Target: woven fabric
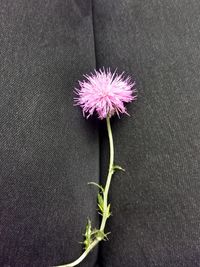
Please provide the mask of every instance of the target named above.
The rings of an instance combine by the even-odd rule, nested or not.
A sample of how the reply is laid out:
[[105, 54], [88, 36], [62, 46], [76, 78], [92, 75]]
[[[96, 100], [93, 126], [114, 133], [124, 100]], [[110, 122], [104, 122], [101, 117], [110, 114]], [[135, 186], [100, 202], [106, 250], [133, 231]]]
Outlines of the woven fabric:
[[[91, 2], [53, 0], [41, 1], [0, 1], [0, 71], [1, 75], [0, 84], [0, 211], [0, 266], [38, 267], [54, 265], [72, 261], [82, 253], [82, 246], [77, 242], [82, 241], [88, 215], [94, 223], [99, 221], [96, 212], [96, 189], [87, 185], [88, 179], [98, 182], [99, 176], [99, 156], [98, 125], [95, 121], [85, 122], [78, 108], [73, 107], [73, 87], [82, 74], [89, 71], [95, 67], [95, 61]], [[96, 262], [97, 254], [97, 248], [81, 266], [92, 266]]]
[[[126, 169], [126, 173], [117, 173], [113, 179], [111, 188], [110, 199], [113, 215], [108, 223], [107, 228], [111, 233], [109, 242], [101, 243], [99, 258], [103, 267], [135, 267], [152, 266], [167, 267], [200, 266], [200, 245], [199, 241], [200, 231], [200, 120], [200, 37], [199, 33], [200, 25], [199, 15], [200, 11], [200, 2], [183, 0], [171, 1], [153, 1], [143, 0], [109, 1], [94, 1], [94, 15], [96, 54], [96, 59], [99, 66], [110, 66], [127, 72], [136, 78], [138, 93], [137, 103], [128, 105], [128, 111], [132, 117], [123, 116], [120, 120], [116, 118], [112, 122], [116, 154], [116, 163]], [[104, 127], [101, 134], [101, 176], [103, 182], [106, 173], [108, 149], [107, 138], [104, 134]]]
[[110, 233], [108, 242], [101, 242], [80, 266], [87, 267], [141, 267], [146, 266], [173, 267], [200, 266], [200, 217], [199, 213], [200, 205], [200, 76], [199, 18], [200, 8], [200, 1], [175, 0], [177, 1], [119, 0], [46, 0], [42, 1], [36, 0], [0, 0], [0, 7], [0, 157], [0, 267], [43, 267], [70, 262], [78, 257], [83, 250], [78, 242], [82, 240], [87, 217], [91, 218], [93, 225], [98, 225], [99, 219], [96, 204], [97, 189], [86, 185], [90, 181], [105, 184], [109, 157], [107, 134], [105, 124], [94, 118], [87, 120], [82, 118], [81, 110], [73, 105], [73, 89], [78, 79], [95, 68], [104, 67], [118, 68], [120, 72], [124, 70], [137, 80], [138, 101], [127, 106], [130, 117], [112, 118], [112, 123], [115, 147], [115, 163], [126, 169], [125, 173], [116, 172], [113, 178], [109, 197], [113, 215], [108, 221], [106, 229]]

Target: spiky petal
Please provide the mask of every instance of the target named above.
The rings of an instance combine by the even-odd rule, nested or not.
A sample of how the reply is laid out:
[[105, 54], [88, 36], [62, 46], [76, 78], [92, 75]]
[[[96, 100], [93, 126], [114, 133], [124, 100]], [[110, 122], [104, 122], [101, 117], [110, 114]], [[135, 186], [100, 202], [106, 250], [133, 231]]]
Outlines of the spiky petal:
[[129, 76], [127, 77], [124, 76], [124, 72], [120, 74], [117, 74], [116, 71], [112, 73], [109, 69], [100, 69], [95, 71], [89, 75], [84, 75], [85, 80], [79, 82], [79, 89], [75, 88], [75, 92], [77, 95], [77, 97], [73, 99], [75, 100], [75, 105], [79, 105], [83, 111], [83, 115], [89, 117], [96, 112], [99, 119], [103, 119], [108, 116], [110, 117], [116, 113], [117, 113], [118, 117], [120, 113], [124, 113], [128, 114], [124, 105], [124, 104], [132, 101], [136, 99], [136, 91], [134, 87], [135, 83]]

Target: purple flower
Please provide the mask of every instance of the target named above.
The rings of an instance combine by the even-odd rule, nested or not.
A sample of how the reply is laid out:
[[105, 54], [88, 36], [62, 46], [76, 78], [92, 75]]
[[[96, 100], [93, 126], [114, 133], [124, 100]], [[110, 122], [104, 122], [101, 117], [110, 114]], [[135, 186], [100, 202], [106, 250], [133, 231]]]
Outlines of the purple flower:
[[124, 105], [124, 104], [132, 101], [136, 99], [136, 91], [134, 87], [135, 83], [129, 76], [127, 77], [124, 76], [124, 72], [119, 75], [114, 70], [113, 74], [110, 69], [96, 70], [89, 75], [83, 75], [87, 79], [79, 82], [80, 89], [75, 88], [75, 92], [78, 97], [74, 98], [75, 104], [80, 106], [82, 108], [84, 117], [86, 114], [88, 119], [95, 111], [98, 115], [99, 119], [103, 119], [108, 116], [110, 117], [116, 113], [117, 113], [118, 117], [120, 113], [124, 113], [128, 114]]

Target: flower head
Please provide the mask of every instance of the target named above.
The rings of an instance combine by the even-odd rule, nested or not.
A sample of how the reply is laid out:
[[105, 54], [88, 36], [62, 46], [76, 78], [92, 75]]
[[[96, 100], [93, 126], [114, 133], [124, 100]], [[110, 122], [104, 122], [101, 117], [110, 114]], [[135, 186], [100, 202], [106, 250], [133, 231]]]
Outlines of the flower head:
[[124, 76], [124, 72], [118, 75], [115, 70], [113, 73], [108, 69], [99, 69], [98, 71], [96, 70], [89, 75], [83, 75], [87, 79], [79, 82], [80, 89], [75, 88], [75, 92], [78, 97], [74, 98], [75, 102], [75, 105], [78, 105], [82, 108], [84, 117], [87, 114], [87, 118], [95, 112], [97, 113], [99, 118], [102, 119], [106, 118], [108, 116], [110, 117], [116, 113], [119, 116], [120, 113], [124, 113], [128, 114], [124, 105], [124, 104], [132, 101], [136, 99], [135, 88], [134, 89], [135, 83], [129, 76], [127, 77]]

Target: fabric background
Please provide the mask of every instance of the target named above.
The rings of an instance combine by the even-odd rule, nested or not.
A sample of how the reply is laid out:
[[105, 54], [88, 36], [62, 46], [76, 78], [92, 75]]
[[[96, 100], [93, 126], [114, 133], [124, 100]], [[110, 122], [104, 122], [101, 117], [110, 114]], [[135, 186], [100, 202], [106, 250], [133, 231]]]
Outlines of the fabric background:
[[200, 6], [199, 1], [178, 0], [174, 1], [120, 0], [110, 1], [70, 0], [18, 1], [0, 0], [0, 9], [0, 172], [0, 267], [32, 267], [47, 266], [69, 262], [77, 258], [81, 252], [80, 242], [88, 215], [94, 224], [98, 224], [99, 219], [96, 210], [96, 189], [87, 185], [88, 181], [100, 181], [104, 185], [108, 161], [108, 145], [105, 124], [94, 119], [83, 120], [80, 109], [73, 107], [73, 89], [78, 79], [96, 67], [109, 66], [120, 71], [124, 71], [136, 78], [138, 93], [138, 102], [127, 106], [131, 117], [114, 118], [112, 122], [116, 154], [116, 163], [125, 168], [127, 173], [116, 173], [112, 182], [110, 197], [113, 215], [107, 224], [107, 231], [111, 231], [109, 241], [101, 243], [80, 266], [90, 267], [175, 266], [200, 266], [200, 163], [200, 72], [199, 20]]
[[[0, 32], [1, 36], [0, 51], [1, 72], [0, 89], [0, 126], [0, 238], [0, 266], [34, 266], [38, 267], [64, 263], [75, 259], [81, 252], [81, 245], [77, 242], [81, 241], [88, 215], [95, 223], [98, 219], [96, 212], [96, 189], [87, 185], [88, 179], [98, 182], [99, 178], [99, 157], [98, 124], [94, 121], [85, 122], [78, 108], [73, 107], [73, 87], [82, 74], [89, 71], [95, 67], [94, 43], [92, 22], [91, 3], [87, 0], [84, 5], [79, 1], [24, 1], [6, 1], [0, 1]], [[81, 266], [93, 266], [97, 257], [96, 249]]]
[[[127, 266], [177, 266], [200, 266], [200, 169], [200, 37], [199, 33], [200, 25], [200, 1], [147, 1], [143, 0], [109, 1], [94, 1], [96, 57], [98, 65], [118, 67], [135, 76], [137, 82], [138, 100], [136, 104], [131, 104], [127, 107], [131, 117], [123, 116], [121, 120], [113, 119], [113, 130], [116, 153], [116, 164], [120, 165], [126, 169], [126, 173], [118, 172], [113, 180], [110, 197], [113, 214], [108, 223], [108, 229], [112, 232], [109, 242], [101, 244], [99, 259], [102, 266], [116, 267]], [[102, 131], [101, 144], [101, 178], [106, 175], [108, 149], [107, 138], [104, 134], [105, 127]]]

